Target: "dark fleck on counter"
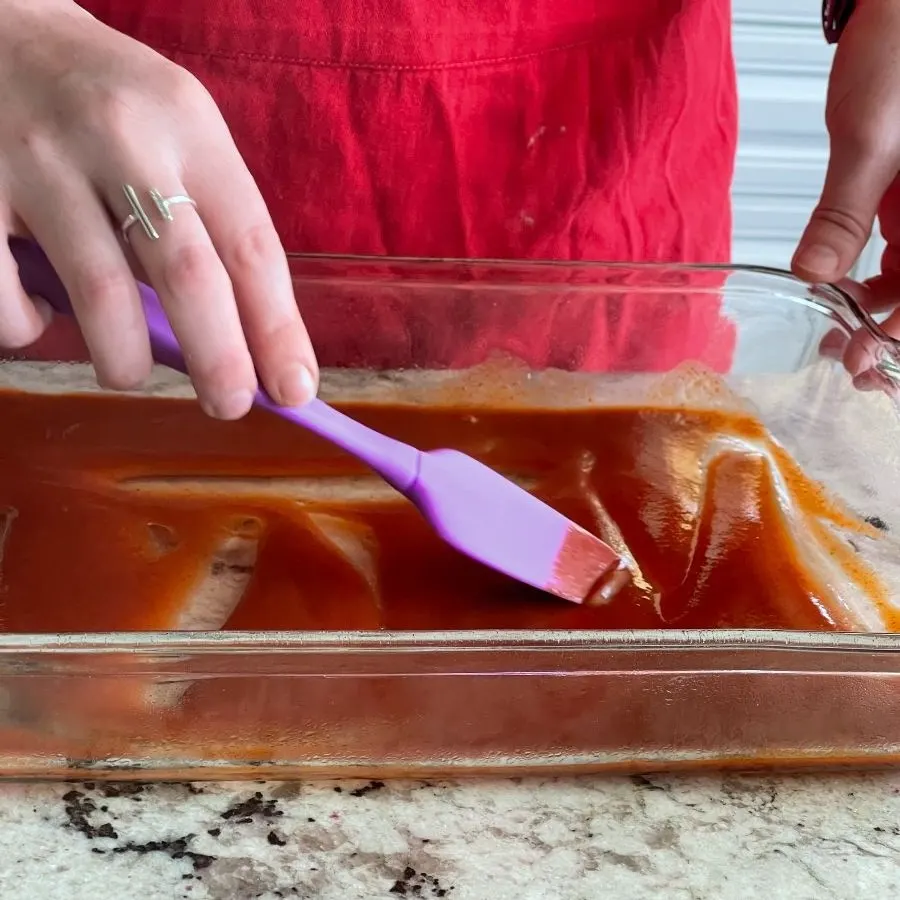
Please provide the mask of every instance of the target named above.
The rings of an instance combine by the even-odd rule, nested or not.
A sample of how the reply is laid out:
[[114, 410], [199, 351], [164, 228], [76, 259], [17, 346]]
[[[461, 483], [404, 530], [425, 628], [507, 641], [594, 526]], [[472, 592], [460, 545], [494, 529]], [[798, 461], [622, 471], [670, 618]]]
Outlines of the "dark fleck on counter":
[[144, 854], [157, 852], [166, 853], [172, 860], [187, 859], [191, 861], [194, 871], [198, 871], [207, 868], [215, 861], [216, 857], [192, 851], [187, 848], [197, 835], [188, 834], [182, 837], [171, 840], [151, 841], [144, 844], [129, 842], [113, 848], [112, 852], [118, 854], [129, 852]]
[[886, 522], [878, 516], [866, 516], [865, 521], [870, 525], [878, 530], [886, 532], [890, 530]]
[[657, 785], [646, 776], [637, 774], [638, 775], [631, 775], [629, 779], [635, 787], [650, 791], [661, 791], [665, 789]]
[[397, 879], [389, 890], [389, 894], [414, 897], [430, 896], [439, 898], [448, 897], [453, 890], [454, 886], [443, 887], [438, 878], [424, 872], [419, 873], [413, 868], [407, 865], [401, 878]]
[[382, 781], [373, 780], [366, 785], [349, 792], [350, 796], [359, 798], [365, 796], [370, 793], [377, 791], [385, 787], [385, 783]]
[[[169, 840], [153, 841], [141, 844], [129, 840], [107, 848], [92, 847], [91, 852], [99, 855], [133, 853], [139, 854], [164, 853], [174, 860], [185, 859], [190, 861], [195, 872], [209, 867], [217, 857], [192, 851], [188, 848], [197, 835], [189, 834]], [[97, 824], [91, 820], [95, 813], [109, 811], [107, 806], [98, 807], [97, 802], [83, 791], [72, 789], [62, 796], [68, 826], [79, 832], [89, 840], [102, 838], [119, 841], [119, 835], [110, 821]], [[87, 790], [97, 791], [103, 796], [109, 798], [125, 797], [137, 802], [142, 799], [140, 795], [147, 790], [147, 786], [136, 782], [114, 783], [99, 785], [89, 782], [84, 785]]]
[[110, 822], [97, 826], [90, 821], [91, 815], [97, 811], [97, 806], [93, 799], [87, 796], [83, 792], [73, 789], [62, 796], [64, 807], [69, 826], [83, 834], [87, 839], [104, 838], [118, 839], [118, 835]]
[[277, 808], [277, 800], [273, 799], [264, 800], [262, 793], [256, 792], [253, 796], [234, 805], [219, 815], [226, 820], [236, 820], [236, 824], [250, 824], [256, 817], [267, 819], [283, 816], [283, 812]]
[[[144, 793], [147, 789], [147, 785], [140, 782], [122, 782], [118, 783], [107, 783], [100, 786], [100, 790], [104, 798], [136, 797]], [[85, 783], [85, 787], [90, 790], [95, 789], [92, 783]]]
[[270, 845], [277, 846], [284, 846], [287, 844], [287, 840], [274, 831], [270, 831], [267, 836], [267, 840]]

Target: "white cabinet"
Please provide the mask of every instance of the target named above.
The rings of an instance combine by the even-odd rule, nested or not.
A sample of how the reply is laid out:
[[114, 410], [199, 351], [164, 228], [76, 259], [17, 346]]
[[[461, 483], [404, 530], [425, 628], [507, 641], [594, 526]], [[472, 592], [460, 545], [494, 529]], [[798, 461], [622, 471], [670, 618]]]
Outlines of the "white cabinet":
[[798, 238], [820, 193], [827, 156], [827, 138], [823, 121], [824, 99], [833, 49], [824, 42], [819, 18], [820, 6], [817, 0], [735, 0], [733, 40], [738, 74], [740, 129], [738, 156], [733, 190], [734, 228], [733, 258], [738, 262], [787, 267]]

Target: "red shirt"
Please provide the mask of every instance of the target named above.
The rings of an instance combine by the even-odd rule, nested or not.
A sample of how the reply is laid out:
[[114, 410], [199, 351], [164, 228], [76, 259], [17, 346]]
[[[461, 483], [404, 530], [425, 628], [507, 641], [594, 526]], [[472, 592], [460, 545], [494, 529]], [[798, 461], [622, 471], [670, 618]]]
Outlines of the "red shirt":
[[[196, 75], [215, 97], [257, 182], [288, 250], [425, 256], [690, 261], [727, 261], [730, 257], [730, 189], [736, 140], [736, 96], [728, 0], [189, 0], [86, 0], [81, 5], [112, 26], [150, 45]], [[401, 308], [372, 310], [379, 365], [456, 365], [472, 362], [467, 331], [453, 340], [454, 322], [401, 303]], [[593, 329], [641, 329], [640, 315], [611, 318], [597, 301], [562, 297], [523, 308], [517, 321], [484, 321], [484, 328], [501, 328], [533, 364], [552, 362], [553, 348]], [[677, 355], [699, 357], [718, 367], [728, 366], [734, 336], [719, 322], [716, 304], [694, 304], [676, 296], [653, 316], [664, 316]], [[363, 362], [341, 335], [341, 323], [352, 310], [305, 311], [323, 365]], [[640, 342], [618, 334], [615, 340], [595, 340], [580, 364], [594, 369], [620, 365], [621, 348]], [[427, 336], [416, 343], [408, 339], [411, 328]], [[490, 346], [507, 340], [500, 331]]]

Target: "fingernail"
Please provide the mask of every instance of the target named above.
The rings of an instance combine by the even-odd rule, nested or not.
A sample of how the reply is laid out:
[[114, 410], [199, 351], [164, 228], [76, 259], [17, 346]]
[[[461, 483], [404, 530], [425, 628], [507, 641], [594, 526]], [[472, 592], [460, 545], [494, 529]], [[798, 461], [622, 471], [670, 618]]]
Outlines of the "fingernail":
[[837, 253], [832, 247], [821, 244], [814, 244], [801, 250], [798, 254], [795, 261], [796, 265], [820, 277], [824, 280], [833, 277], [839, 264], [839, 258]]
[[206, 414], [216, 419], [231, 420], [242, 418], [250, 409], [253, 402], [253, 393], [247, 390], [238, 390], [230, 394], [213, 399], [201, 398], [201, 406]]
[[305, 366], [300, 365], [292, 368], [283, 376], [279, 383], [279, 396], [286, 405], [301, 405], [310, 401], [315, 397], [317, 390], [316, 380], [309, 369]]

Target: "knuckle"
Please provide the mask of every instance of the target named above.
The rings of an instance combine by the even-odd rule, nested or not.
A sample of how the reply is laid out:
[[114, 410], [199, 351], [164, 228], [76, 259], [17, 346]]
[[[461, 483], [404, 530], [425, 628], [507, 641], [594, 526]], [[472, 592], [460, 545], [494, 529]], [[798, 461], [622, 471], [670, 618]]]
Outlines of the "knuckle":
[[211, 358], [197, 361], [196, 375], [208, 384], [214, 385], [225, 392], [243, 389], [256, 389], [256, 379], [247, 348], [237, 345], [228, 349], [224, 349]]
[[79, 269], [73, 274], [71, 290], [87, 307], [101, 315], [106, 311], [120, 306], [134, 290], [133, 277], [117, 268], [97, 265]]
[[217, 258], [212, 247], [194, 243], [190, 243], [173, 250], [161, 265], [163, 287], [171, 296], [179, 296], [196, 293], [213, 280], [217, 266]]
[[20, 130], [18, 138], [19, 149], [26, 159], [40, 171], [46, 169], [57, 161], [59, 157], [59, 149], [58, 142], [50, 129], [40, 122], [30, 122]]
[[190, 349], [186, 347], [191, 359], [191, 372], [198, 378], [223, 390], [228, 391], [256, 386], [256, 375], [247, 345], [242, 339], [241, 332], [238, 331], [221, 344], [215, 353], [206, 352], [190, 353]]
[[167, 103], [177, 109], [195, 112], [214, 105], [212, 98], [206, 88], [193, 74], [178, 66], [173, 65], [169, 69], [164, 92], [167, 98]]
[[298, 345], [302, 345], [305, 335], [299, 314], [294, 317], [286, 317], [275, 314], [263, 319], [253, 332], [254, 348], [261, 358], [261, 364], [268, 368], [276, 367], [287, 361], [294, 361], [297, 355]]
[[871, 222], [863, 221], [859, 214], [839, 207], [824, 205], [819, 205], [813, 213], [814, 221], [836, 228], [857, 240], [867, 240], [871, 229]]
[[283, 253], [280, 241], [273, 227], [268, 224], [256, 224], [243, 230], [234, 241], [229, 252], [229, 263], [237, 276], [250, 276], [276, 264]]
[[124, 139], [132, 132], [140, 117], [140, 99], [135, 92], [126, 87], [117, 86], [107, 89], [93, 91], [89, 102], [78, 102], [79, 126], [94, 134], [99, 134], [105, 138]]

